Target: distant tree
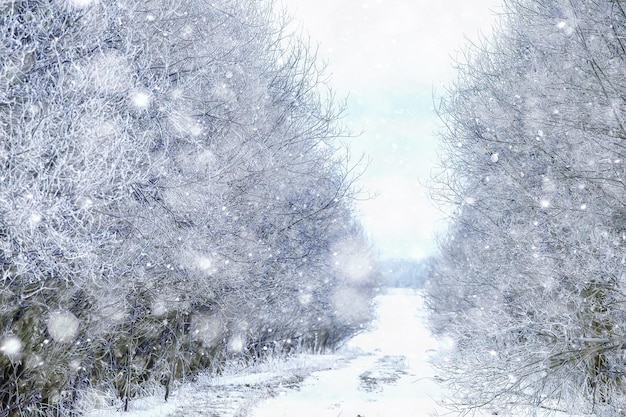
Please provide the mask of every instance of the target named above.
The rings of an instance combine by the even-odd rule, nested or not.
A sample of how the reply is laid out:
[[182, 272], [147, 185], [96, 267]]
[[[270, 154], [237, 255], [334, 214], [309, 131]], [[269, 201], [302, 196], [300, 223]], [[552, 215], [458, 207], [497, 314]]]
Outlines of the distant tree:
[[[0, 4], [0, 273], [0, 415], [25, 415], [39, 409], [43, 414], [74, 407], [82, 389], [113, 387], [125, 408], [144, 382], [159, 380], [168, 388], [171, 380], [205, 368], [219, 369], [225, 357], [236, 355], [258, 356], [258, 351], [292, 342], [314, 347], [326, 342], [330, 348], [368, 319], [371, 280], [368, 248], [351, 211], [356, 167], [332, 139], [345, 134], [339, 124], [341, 108], [332, 94], [324, 95], [322, 74], [311, 47], [286, 31], [284, 23], [276, 19], [270, 3], [248, 0], [208, 2], [75, 0], [13, 0]], [[357, 281], [334, 259], [334, 248], [344, 242], [358, 242], [358, 267], [367, 270]], [[362, 295], [363, 314], [339, 318], [335, 294], [347, 286]]]
[[433, 266], [434, 258], [429, 258], [418, 260], [396, 258], [380, 260], [378, 264], [378, 268], [380, 272], [380, 280], [382, 284], [392, 287], [419, 288], [423, 288], [430, 275]]
[[492, 39], [471, 47], [459, 69], [459, 79], [439, 108], [448, 131], [442, 136], [443, 161], [435, 195], [456, 207], [429, 289], [428, 299], [434, 331], [451, 336], [457, 343], [451, 358], [441, 362], [443, 377], [451, 384], [459, 408], [468, 411], [489, 406], [499, 411], [513, 407], [539, 407], [600, 415], [621, 415], [626, 405], [624, 355], [626, 337], [625, 318], [624, 231], [624, 114], [625, 10], [620, 1], [559, 1], [509, 0]]

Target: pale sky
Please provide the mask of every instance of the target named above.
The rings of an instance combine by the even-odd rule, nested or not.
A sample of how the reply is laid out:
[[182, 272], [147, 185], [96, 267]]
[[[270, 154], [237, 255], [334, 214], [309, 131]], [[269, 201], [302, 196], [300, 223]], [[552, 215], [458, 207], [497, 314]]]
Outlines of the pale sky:
[[349, 96], [345, 123], [356, 132], [364, 131], [362, 135], [348, 141], [354, 154], [366, 153], [370, 164], [360, 183], [365, 190], [379, 196], [357, 204], [364, 227], [383, 258], [422, 258], [435, 252], [435, 233], [444, 227], [443, 215], [430, 202], [426, 188], [436, 156], [438, 121], [433, 111], [433, 93], [442, 94], [445, 86], [454, 79], [453, 58], [466, 42], [465, 36], [476, 41], [480, 34], [489, 36], [494, 11], [499, 10], [499, 0], [281, 0], [304, 33], [309, 35], [313, 44], [319, 45], [319, 58], [327, 62], [333, 88], [340, 97]]

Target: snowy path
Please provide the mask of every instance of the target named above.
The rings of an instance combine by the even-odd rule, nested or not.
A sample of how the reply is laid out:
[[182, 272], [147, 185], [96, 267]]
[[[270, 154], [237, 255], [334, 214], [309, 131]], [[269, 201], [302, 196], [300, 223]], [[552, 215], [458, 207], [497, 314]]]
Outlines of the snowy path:
[[263, 401], [250, 413], [250, 417], [314, 416], [319, 417], [379, 417], [428, 416], [437, 410], [436, 402], [442, 389], [432, 380], [433, 373], [426, 361], [429, 350], [437, 348], [436, 343], [424, 326], [421, 297], [411, 290], [394, 290], [378, 298], [378, 319], [373, 330], [355, 337], [346, 348], [347, 353], [360, 349], [361, 355], [342, 368], [316, 372], [302, 382], [299, 388], [284, 391], [278, 396]]
[[96, 407], [86, 414], [90, 417], [290, 417], [415, 417], [430, 416], [437, 408], [435, 400], [440, 398], [442, 388], [432, 379], [433, 372], [427, 363], [428, 352], [438, 347], [424, 325], [422, 297], [412, 290], [393, 289], [377, 298], [377, 319], [371, 331], [356, 336], [344, 348], [332, 355], [296, 355], [286, 360], [280, 358], [223, 376], [200, 375], [195, 382], [185, 383], [173, 392], [169, 402], [164, 402], [161, 395], [133, 400], [130, 405], [130, 412], [121, 414], [119, 406]]

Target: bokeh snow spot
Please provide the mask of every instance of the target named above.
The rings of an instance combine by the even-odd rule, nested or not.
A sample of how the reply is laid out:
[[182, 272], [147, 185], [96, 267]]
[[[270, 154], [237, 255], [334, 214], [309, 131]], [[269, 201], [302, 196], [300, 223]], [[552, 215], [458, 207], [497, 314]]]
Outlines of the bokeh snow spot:
[[476, 203], [476, 199], [473, 197], [469, 197], [469, 196], [464, 199], [464, 203], [471, 206], [475, 204]]
[[332, 301], [335, 315], [339, 321], [348, 324], [355, 324], [364, 322], [369, 319], [370, 311], [370, 300], [366, 293], [357, 288], [351, 287], [347, 287], [336, 290], [332, 297]]
[[556, 191], [558, 187], [557, 186], [555, 182], [555, 181], [548, 177], [544, 177], [542, 180], [542, 188], [543, 192], [548, 193], [552, 193]]
[[206, 346], [213, 346], [222, 338], [223, 330], [223, 326], [221, 321], [217, 316], [197, 315], [192, 318], [191, 329], [192, 337], [196, 340], [201, 341]]
[[369, 248], [365, 243], [355, 240], [349, 239], [336, 244], [333, 248], [333, 264], [342, 274], [345, 279], [352, 282], [362, 282], [371, 276], [372, 268], [372, 261]]
[[167, 314], [168, 310], [166, 301], [165, 300], [159, 299], [155, 299], [151, 306], [151, 310], [152, 314], [156, 317], [161, 317]]
[[90, 198], [85, 196], [81, 196], [76, 199], [76, 206], [82, 210], [86, 210], [90, 209], [93, 205], [93, 200]]
[[312, 294], [309, 292], [304, 292], [299, 295], [298, 300], [301, 305], [309, 305], [312, 299]]
[[147, 91], [143, 90], [134, 90], [130, 92], [129, 97], [131, 103], [135, 108], [140, 109], [147, 109], [150, 105], [152, 100], [150, 95]]
[[80, 9], [85, 8], [89, 6], [94, 3], [94, 0], [69, 0], [69, 3], [72, 7]]
[[439, 350], [445, 353], [446, 354], [455, 350], [457, 345], [457, 344], [455, 339], [448, 335], [446, 335], [438, 339], [438, 344]]
[[31, 225], [35, 225], [41, 222], [42, 220], [42, 216], [38, 213], [34, 212], [36, 213], [32, 213], [29, 217], [29, 222]]
[[194, 164], [196, 169], [204, 170], [208, 170], [216, 164], [217, 159], [213, 153], [209, 150], [206, 150], [199, 152], [195, 155], [195, 159]]
[[76, 337], [78, 333], [79, 321], [71, 312], [65, 311], [56, 311], [51, 313], [47, 323], [47, 329], [51, 338], [57, 342], [64, 343], [73, 341]]
[[83, 369], [80, 360], [76, 359], [75, 359], [69, 362], [69, 368], [76, 372], [77, 371], [81, 371], [79, 370]]
[[0, 343], [0, 352], [12, 358], [19, 356], [22, 350], [23, 344], [19, 338], [15, 336], [6, 336]]
[[228, 343], [228, 350], [233, 353], [240, 353], [242, 352], [245, 345], [245, 343], [244, 338], [240, 335], [235, 335], [230, 338], [230, 339]]
[[213, 265], [213, 264], [210, 258], [203, 256], [199, 256], [196, 260], [196, 264], [199, 269], [203, 271], [208, 272], [210, 271]]

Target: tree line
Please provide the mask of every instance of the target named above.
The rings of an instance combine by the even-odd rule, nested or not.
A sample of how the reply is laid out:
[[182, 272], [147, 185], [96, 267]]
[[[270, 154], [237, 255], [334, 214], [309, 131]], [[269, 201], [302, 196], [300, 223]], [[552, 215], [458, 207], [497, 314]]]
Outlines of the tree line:
[[428, 296], [433, 328], [438, 334], [450, 336], [456, 343], [448, 359], [440, 361], [441, 375], [450, 385], [460, 412], [489, 408], [498, 413], [515, 408], [531, 416], [543, 409], [607, 416], [623, 415], [626, 404], [626, 308], [626, 277], [625, 179], [626, 4], [619, 0], [507, 0], [492, 37], [469, 46], [458, 64], [460, 76], [440, 103], [439, 111], [446, 128], [442, 136], [442, 163], [434, 185], [434, 195], [453, 209], [451, 224], [441, 240], [441, 252], [434, 270]]
[[75, 411], [85, 388], [115, 393], [121, 410], [147, 384], [161, 382], [166, 393], [173, 381], [204, 369], [219, 370], [229, 357], [257, 358], [269, 351], [286, 351], [300, 347], [322, 350], [334, 346], [368, 321], [374, 276], [371, 249], [353, 212], [354, 182], [359, 173], [358, 163], [336, 140], [346, 134], [340, 123], [343, 106], [329, 91], [313, 47], [287, 30], [270, 3], [251, 0], [184, 1], [168, 0], [13, 0], [0, 4], [0, 360], [0, 415], [60, 415]]

